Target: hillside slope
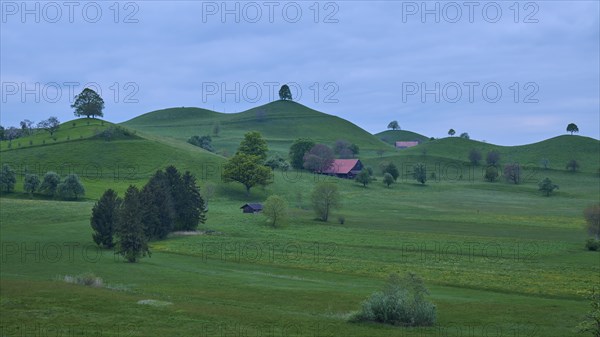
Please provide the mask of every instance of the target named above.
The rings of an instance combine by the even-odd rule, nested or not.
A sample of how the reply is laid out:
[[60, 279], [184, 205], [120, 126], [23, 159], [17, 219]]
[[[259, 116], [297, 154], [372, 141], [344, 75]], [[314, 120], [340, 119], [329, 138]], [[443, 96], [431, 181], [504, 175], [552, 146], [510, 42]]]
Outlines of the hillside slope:
[[153, 134], [169, 137], [184, 141], [194, 135], [213, 135], [213, 127], [217, 122], [220, 126], [221, 131], [218, 137], [213, 137], [213, 143], [218, 152], [228, 156], [236, 150], [245, 133], [252, 130], [259, 131], [267, 140], [270, 150], [283, 154], [287, 154], [289, 147], [296, 138], [310, 138], [317, 142], [325, 143], [331, 146], [337, 139], [344, 139], [357, 144], [363, 153], [373, 153], [378, 149], [391, 149], [388, 145], [366, 131], [346, 120], [314, 110], [295, 102], [289, 101], [277, 101], [239, 113], [226, 114], [198, 108], [176, 108], [154, 111], [122, 123], [127, 127]]
[[[70, 173], [77, 173], [84, 181], [92, 182], [101, 180], [124, 183], [144, 183], [152, 173], [169, 165], [174, 165], [181, 171], [188, 170], [195, 174], [198, 180], [220, 180], [220, 166], [224, 162], [224, 158], [189, 144], [139, 132], [133, 133], [121, 127], [125, 134], [116, 134], [109, 140], [97, 133], [112, 127], [117, 128], [114, 124], [105, 121], [93, 120], [89, 124], [76, 121], [75, 128], [72, 121], [64, 123], [55, 135], [56, 141], [51, 138], [45, 132], [13, 141], [13, 145], [10, 149], [3, 143], [0, 160], [0, 164], [9, 164], [21, 177], [26, 173], [35, 173], [41, 176], [48, 171], [54, 171], [63, 176]], [[17, 141], [22, 145], [16, 145]]]
[[425, 143], [431, 140], [427, 137], [418, 133], [404, 130], [387, 130], [373, 135], [377, 137], [377, 138], [391, 145], [395, 145], [395, 141], [412, 141], [417, 140], [421, 142], [421, 143]]
[[575, 159], [580, 165], [580, 171], [597, 173], [600, 166], [600, 141], [589, 137], [562, 135], [539, 142], [531, 144], [516, 146], [500, 146], [458, 137], [448, 137], [428, 142], [415, 147], [401, 150], [387, 154], [386, 159], [401, 162], [425, 162], [430, 163], [456, 161], [469, 163], [468, 155], [473, 148], [480, 151], [482, 155], [481, 165], [485, 164], [486, 155], [489, 151], [496, 150], [501, 154], [501, 165], [514, 162], [530, 167], [542, 167], [542, 159], [547, 159], [549, 163], [548, 168], [555, 170], [564, 170], [568, 161]]

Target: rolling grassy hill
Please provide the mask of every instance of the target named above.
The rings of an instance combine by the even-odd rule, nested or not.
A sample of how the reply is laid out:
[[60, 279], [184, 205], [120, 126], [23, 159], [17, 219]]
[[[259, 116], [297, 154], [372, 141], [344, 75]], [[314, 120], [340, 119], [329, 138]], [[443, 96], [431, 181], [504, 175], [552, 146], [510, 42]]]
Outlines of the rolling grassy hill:
[[[511, 336], [571, 336], [588, 307], [580, 293], [599, 281], [598, 253], [584, 250], [583, 208], [599, 200], [598, 140], [575, 136], [562, 136], [524, 146], [504, 147], [454, 137], [430, 141], [411, 149], [397, 150], [377, 138], [382, 135], [415, 137], [406, 131], [372, 135], [350, 123], [291, 102], [275, 102], [243, 113], [227, 115], [196, 108], [174, 108], [149, 113], [122, 124], [132, 130], [108, 141], [96, 134], [115, 125], [108, 122], [80, 120], [64, 123], [54, 139], [43, 133], [13, 141], [11, 149], [1, 143], [0, 164], [9, 163], [21, 173], [54, 170], [62, 174], [73, 172], [82, 175], [87, 198], [76, 203], [26, 196], [19, 178], [15, 193], [0, 195], [0, 226], [3, 244], [0, 313], [3, 335], [22, 335], [24, 329], [52, 327], [90, 335], [135, 336], [209, 336], [232, 335], [269, 335], [268, 329], [276, 329], [275, 335], [324, 336], [439, 336], [489, 335], [492, 331]], [[209, 180], [217, 184], [217, 193], [210, 199], [206, 222], [199, 229], [217, 231], [214, 235], [175, 236], [151, 243], [152, 257], [135, 264], [124, 263], [109, 250], [98, 249], [92, 244], [89, 220], [92, 206], [106, 188], [116, 189], [121, 196], [129, 184], [142, 186], [153, 171], [169, 165], [194, 172], [201, 187]], [[220, 166], [225, 159], [184, 142], [192, 134], [209, 134], [215, 121], [221, 123], [222, 135], [213, 139], [217, 148], [232, 154], [246, 130], [262, 131], [274, 151], [284, 153], [295, 138], [308, 137], [330, 144], [341, 137], [361, 146], [361, 160], [375, 168], [382, 159], [395, 161], [405, 174], [388, 189], [375, 169], [377, 181], [365, 188], [352, 181], [297, 171], [274, 171], [274, 183], [264, 188], [254, 188], [248, 197], [241, 185], [220, 183]], [[348, 323], [347, 319], [370, 293], [380, 288], [389, 273], [414, 272], [422, 276], [438, 309], [438, 324], [430, 330], [406, 329], [384, 325]], [[523, 183], [516, 185], [504, 182], [488, 183], [482, 180], [481, 169], [466, 164], [470, 149], [501, 151], [502, 162], [518, 161], [527, 166]], [[290, 203], [286, 226], [271, 229], [263, 216], [242, 214], [239, 207], [247, 201], [262, 201], [274, 193], [283, 197]], [[342, 204], [327, 223], [316, 221], [310, 206], [312, 189], [321, 181], [333, 182], [340, 190]], [[64, 282], [64, 275], [78, 275], [90, 272], [104, 279], [104, 287], [93, 288]], [[436, 176], [422, 186], [410, 178], [410, 166], [423, 161]], [[536, 183], [547, 176], [561, 187], [550, 197], [541, 196]], [[563, 169], [569, 159], [579, 160], [583, 172], [572, 174]], [[52, 254], [57, 247], [74, 246], [73, 256], [63, 249], [59, 258]], [[539, 159], [549, 158], [551, 170], [539, 170]], [[159, 306], [146, 305], [149, 299], [168, 304]], [[458, 167], [464, 179], [457, 179]]]
[[292, 142], [298, 138], [311, 138], [315, 141], [331, 145], [338, 139], [343, 139], [356, 143], [364, 154], [373, 154], [378, 149], [391, 149], [391, 147], [361, 128], [341, 118], [316, 111], [293, 101], [276, 101], [239, 113], [225, 114], [203, 109], [193, 108], [176, 108], [154, 111], [127, 121], [123, 125], [133, 129], [185, 141], [193, 135], [212, 135], [212, 128], [215, 123], [220, 123], [221, 131], [218, 137], [213, 137], [213, 144], [217, 151], [226, 155], [234, 153], [245, 133], [252, 130], [259, 131], [266, 139], [271, 151], [286, 155]]
[[[386, 160], [411, 163], [422, 162], [432, 165], [441, 164], [450, 162], [469, 163], [468, 154], [473, 149], [479, 150], [483, 158], [480, 164], [485, 166], [485, 158], [488, 151], [497, 150], [501, 156], [501, 165], [516, 162], [531, 169], [542, 168], [541, 160], [545, 158], [549, 161], [548, 168], [554, 170], [565, 170], [567, 162], [574, 159], [579, 163], [581, 172], [598, 173], [600, 168], [600, 141], [588, 137], [563, 135], [536, 143], [518, 146], [500, 146], [457, 137], [450, 137], [434, 140], [411, 148], [385, 153]], [[372, 159], [366, 161], [372, 165], [378, 160]]]
[[404, 130], [387, 130], [374, 135], [379, 139], [395, 147], [395, 141], [412, 141], [417, 140], [422, 143], [426, 143], [431, 139], [425, 136], [415, 132]]
[[[86, 195], [97, 199], [109, 183], [117, 190], [124, 190], [130, 182], [141, 187], [152, 173], [169, 165], [174, 165], [182, 171], [189, 170], [200, 179], [220, 181], [220, 166], [224, 162], [224, 158], [187, 143], [152, 135], [146, 135], [141, 132], [132, 132], [106, 121], [96, 120], [78, 120], [63, 123], [52, 139], [48, 133], [42, 132], [13, 141], [13, 145], [10, 149], [5, 141], [2, 145], [0, 163], [10, 165], [21, 179], [25, 173], [35, 173], [41, 177], [48, 171], [55, 171], [62, 176], [72, 173], [79, 174], [88, 190]], [[99, 133], [110, 128], [115, 130], [122, 129], [108, 140]]]

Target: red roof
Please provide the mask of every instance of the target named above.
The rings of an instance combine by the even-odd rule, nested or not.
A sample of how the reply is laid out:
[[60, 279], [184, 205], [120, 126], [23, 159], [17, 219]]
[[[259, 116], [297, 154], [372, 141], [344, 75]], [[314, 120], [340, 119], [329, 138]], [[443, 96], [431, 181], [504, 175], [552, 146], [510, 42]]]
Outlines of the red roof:
[[419, 145], [419, 141], [397, 141], [394, 145], [398, 148], [404, 148], [411, 147]]
[[328, 174], [346, 174], [350, 173], [353, 168], [355, 167], [359, 160], [357, 159], [335, 159], [331, 167], [323, 171], [323, 173]]

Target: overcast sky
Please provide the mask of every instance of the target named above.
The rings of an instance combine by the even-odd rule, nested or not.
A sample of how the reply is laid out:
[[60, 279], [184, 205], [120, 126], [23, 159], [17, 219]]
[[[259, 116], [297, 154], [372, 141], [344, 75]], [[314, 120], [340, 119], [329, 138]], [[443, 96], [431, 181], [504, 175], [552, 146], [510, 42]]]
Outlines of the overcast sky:
[[565, 133], [566, 124], [573, 122], [579, 126], [580, 134], [596, 138], [600, 136], [599, 1], [475, 2], [403, 2], [399, 1], [289, 2], [205, 2], [195, 1], [69, 2], [15, 2], [2, 0], [1, 5], [1, 68], [2, 96], [0, 122], [3, 126], [17, 126], [22, 119], [37, 121], [53, 115], [64, 121], [74, 118], [70, 105], [74, 96], [87, 86], [100, 92], [106, 103], [105, 120], [121, 122], [150, 111], [176, 106], [201, 107], [223, 112], [239, 112], [276, 99], [279, 86], [288, 82], [297, 101], [316, 110], [342, 117], [373, 133], [383, 131], [391, 120], [397, 120], [402, 128], [435, 137], [445, 137], [449, 128], [469, 133], [471, 138], [504, 145], [531, 143]]

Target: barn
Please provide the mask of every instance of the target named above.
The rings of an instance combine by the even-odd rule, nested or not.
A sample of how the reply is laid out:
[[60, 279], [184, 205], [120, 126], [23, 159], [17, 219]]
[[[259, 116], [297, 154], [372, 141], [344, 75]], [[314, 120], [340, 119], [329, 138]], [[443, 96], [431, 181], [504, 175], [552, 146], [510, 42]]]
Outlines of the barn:
[[416, 146], [420, 144], [420, 141], [416, 140], [414, 141], [396, 141], [395, 143], [395, 147], [399, 149], [403, 149], [412, 147]]
[[356, 159], [335, 159], [332, 165], [321, 173], [329, 175], [334, 175], [341, 178], [345, 178], [352, 179], [363, 169], [363, 165], [360, 160]]
[[243, 213], [258, 213], [262, 211], [263, 207], [263, 205], [259, 203], [248, 203], [239, 208], [243, 209]]

